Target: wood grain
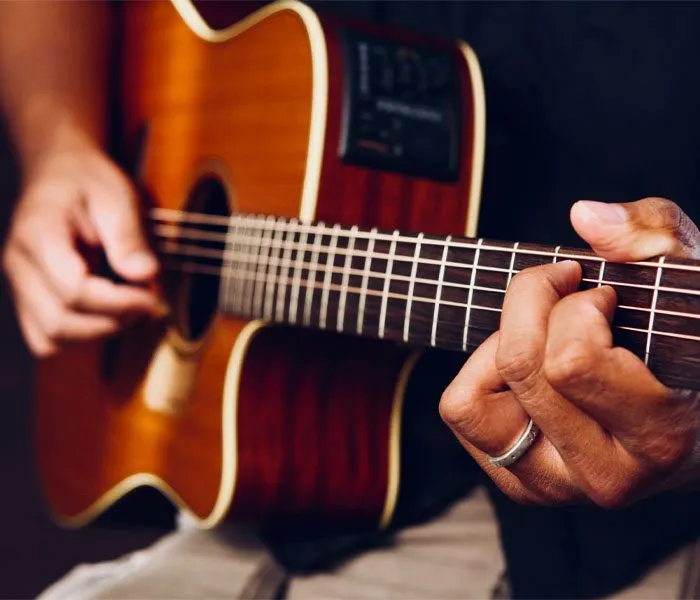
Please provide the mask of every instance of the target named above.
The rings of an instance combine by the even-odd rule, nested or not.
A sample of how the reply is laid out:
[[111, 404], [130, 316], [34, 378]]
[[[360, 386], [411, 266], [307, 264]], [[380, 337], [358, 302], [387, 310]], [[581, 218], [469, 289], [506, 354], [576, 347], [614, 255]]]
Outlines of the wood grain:
[[[293, 13], [277, 13], [228, 44], [208, 44], [191, 33], [169, 2], [142, 2], [123, 6], [123, 95], [120, 114], [126, 148], [133, 148], [138, 129], [146, 121], [149, 127], [145, 157], [141, 166], [141, 183], [148, 197], [160, 207], [181, 208], [203, 165], [214, 163], [230, 185], [232, 209], [297, 216], [307, 149], [311, 94], [311, 57], [305, 27]], [[151, 336], [143, 323], [125, 334], [120, 342], [120, 364], [113, 384], [101, 378], [102, 343], [83, 345], [39, 365], [37, 388], [37, 449], [40, 477], [51, 510], [63, 518], [92, 519], [93, 503], [136, 473], [154, 474], [176, 490], [182, 503], [201, 519], [208, 517], [215, 505], [222, 481], [222, 398], [229, 354], [245, 322], [218, 317], [199, 356], [200, 365], [191, 402], [177, 417], [146, 410], [140, 390], [152, 352], [163, 335], [162, 327], [154, 327]]]
[[[232, 349], [241, 347], [246, 322], [219, 313], [197, 352], [191, 399], [175, 414], [147, 409], [142, 388], [155, 348], [164, 341], [164, 325], [139, 323], [119, 338], [113, 378], [102, 376], [106, 342], [79, 345], [39, 366], [37, 395], [37, 450], [40, 478], [50, 508], [66, 525], [83, 525], [138, 482], [157, 486], [210, 527], [226, 515], [232, 500], [231, 518], [263, 520], [348, 520], [375, 525], [388, 505], [393, 396], [410, 349], [336, 334], [280, 328], [258, 330], [235, 365], [230, 364]], [[230, 210], [298, 217], [304, 184], [312, 109], [312, 54], [305, 25], [293, 11], [276, 12], [227, 42], [209, 44], [191, 33], [169, 2], [136, 2], [123, 5], [124, 49], [119, 148], [133, 155], [140, 126], [148, 124], [145, 150], [138, 174], [146, 199], [160, 207], [182, 209], [197, 177], [209, 170], [221, 177], [230, 194]], [[466, 222], [471, 158], [467, 151], [459, 183], [445, 184], [339, 164], [336, 151], [343, 98], [337, 32], [330, 20], [323, 31], [329, 58], [328, 120], [323, 140], [324, 159], [314, 217], [342, 222], [462, 234]], [[226, 392], [226, 373], [241, 367], [240, 387]], [[471, 125], [464, 125], [465, 148], [470, 148]], [[149, 481], [130, 479], [144, 473]], [[464, 73], [465, 92], [470, 78]]]

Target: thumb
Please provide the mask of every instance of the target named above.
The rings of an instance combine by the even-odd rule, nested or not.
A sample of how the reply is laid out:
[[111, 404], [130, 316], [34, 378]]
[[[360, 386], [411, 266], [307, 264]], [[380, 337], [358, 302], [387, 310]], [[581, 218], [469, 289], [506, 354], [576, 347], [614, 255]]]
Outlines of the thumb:
[[593, 201], [579, 201], [573, 205], [570, 216], [573, 227], [598, 255], [608, 260], [619, 262], [643, 260], [662, 255], [693, 258], [700, 258], [700, 233], [696, 226], [678, 205], [669, 200], [661, 198], [646, 198], [635, 202], [615, 204], [609, 204]]
[[110, 265], [115, 272], [126, 280], [144, 282], [153, 278], [158, 270], [157, 261], [146, 240], [143, 230], [137, 202], [132, 188], [127, 182], [126, 184], [93, 191], [89, 203], [92, 220]]

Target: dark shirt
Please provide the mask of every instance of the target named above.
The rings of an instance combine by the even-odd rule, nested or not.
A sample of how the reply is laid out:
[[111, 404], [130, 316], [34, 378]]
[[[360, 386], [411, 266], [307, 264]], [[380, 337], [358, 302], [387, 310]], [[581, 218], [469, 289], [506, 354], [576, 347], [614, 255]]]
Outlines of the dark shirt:
[[[695, 65], [700, 54], [700, 3], [561, 2], [311, 2], [316, 9], [364, 18], [419, 32], [462, 38], [474, 48], [483, 70], [487, 105], [487, 145], [479, 236], [490, 238], [582, 246], [568, 219], [570, 205], [580, 198], [619, 202], [660, 195], [674, 200], [697, 222], [700, 215], [700, 69]], [[590, 506], [543, 508], [518, 506], [489, 485], [501, 527], [501, 536], [515, 597], [587, 597], [606, 594], [626, 584], [700, 532], [699, 498], [692, 494], [669, 494], [639, 503], [627, 509], [609, 512]], [[443, 389], [465, 358], [435, 353], [425, 360], [405, 415], [405, 485], [399, 503], [399, 526], [429, 518], [469, 491], [482, 476], [437, 418], [437, 404]], [[319, 568], [330, 561], [384, 540], [373, 533], [326, 532], [322, 534], [275, 532], [267, 537], [282, 562], [295, 569]]]

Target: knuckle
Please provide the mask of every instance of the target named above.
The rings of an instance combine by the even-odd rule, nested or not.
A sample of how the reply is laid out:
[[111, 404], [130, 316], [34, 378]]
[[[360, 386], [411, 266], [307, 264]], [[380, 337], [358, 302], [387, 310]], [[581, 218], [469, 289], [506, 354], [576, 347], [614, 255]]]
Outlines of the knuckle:
[[664, 472], [673, 471], [682, 464], [695, 445], [695, 435], [688, 431], [687, 435], [679, 434], [674, 430], [672, 434], [651, 437], [649, 442], [645, 447], [645, 461], [656, 471]]
[[15, 225], [10, 233], [7, 245], [8, 249], [23, 249], [31, 251], [34, 246], [31, 241], [35, 243], [43, 239], [41, 225], [34, 219], [26, 219], [19, 222]]
[[473, 390], [455, 387], [450, 387], [442, 395], [439, 405], [439, 412], [442, 419], [447, 425], [458, 430], [466, 436], [477, 429], [485, 416], [478, 398], [478, 394]]
[[44, 315], [43, 324], [42, 322], [44, 333], [49, 340], [53, 342], [62, 338], [65, 328], [65, 320], [61, 311], [57, 311], [51, 312]]
[[460, 400], [456, 391], [451, 388], [447, 388], [442, 395], [439, 404], [439, 413], [441, 418], [446, 424], [451, 425], [457, 421], [461, 412], [460, 405]]
[[595, 367], [595, 356], [588, 345], [581, 341], [574, 341], [562, 347], [550, 348], [546, 351], [543, 366], [545, 377], [550, 384], [556, 388], [568, 387], [587, 380]]
[[650, 209], [653, 225], [657, 228], [673, 232], [680, 230], [685, 214], [677, 204], [672, 201], [665, 198], [654, 198], [650, 204]]
[[55, 355], [57, 351], [56, 347], [52, 344], [48, 342], [37, 342], [30, 344], [30, 350], [34, 356], [40, 359], [44, 359], [49, 358]]
[[496, 368], [503, 379], [507, 382], [523, 382], [530, 378], [530, 376], [538, 370], [540, 362], [540, 351], [533, 345], [524, 340], [508, 346], [500, 346], [496, 354], [495, 361]]
[[62, 281], [61, 298], [66, 307], [72, 309], [80, 308], [81, 304], [83, 288], [83, 273], [81, 273], [69, 280]]
[[619, 476], [611, 474], [602, 477], [598, 477], [595, 481], [591, 483], [588, 495], [591, 501], [601, 508], [608, 510], [614, 510], [623, 508], [629, 504], [632, 500], [632, 492], [635, 486], [636, 478], [631, 474], [628, 476]]

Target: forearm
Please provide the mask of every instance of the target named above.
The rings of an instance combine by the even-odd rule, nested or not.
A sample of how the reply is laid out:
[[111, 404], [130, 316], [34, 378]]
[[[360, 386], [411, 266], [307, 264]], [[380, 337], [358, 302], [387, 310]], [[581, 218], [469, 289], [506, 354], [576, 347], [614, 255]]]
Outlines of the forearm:
[[103, 144], [105, 135], [105, 107], [109, 34], [109, 10], [105, 2], [98, 0], [37, 0], [0, 1], [0, 97], [25, 175], [36, 170], [44, 158], [57, 149], [83, 144]]

